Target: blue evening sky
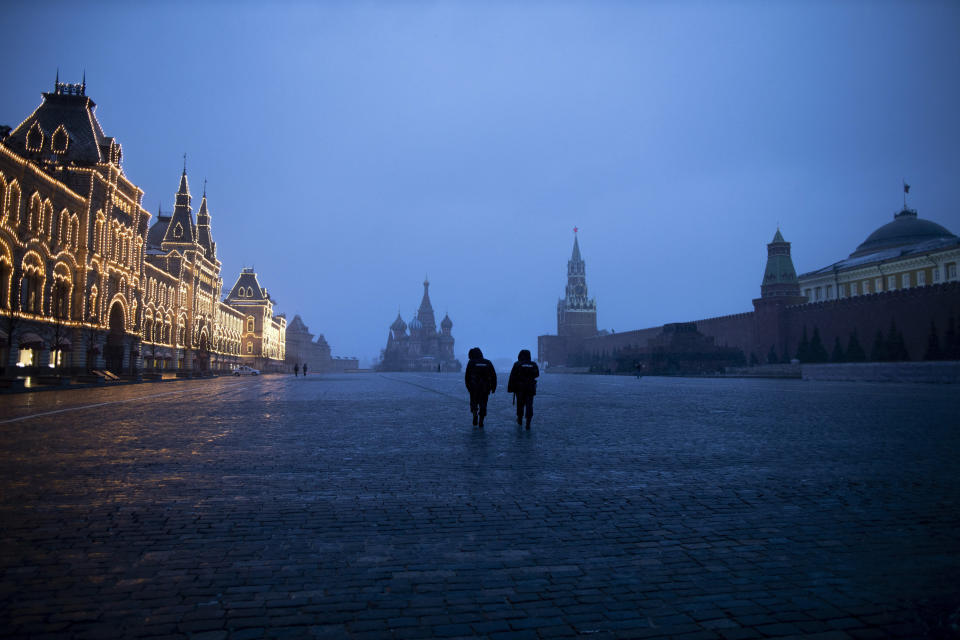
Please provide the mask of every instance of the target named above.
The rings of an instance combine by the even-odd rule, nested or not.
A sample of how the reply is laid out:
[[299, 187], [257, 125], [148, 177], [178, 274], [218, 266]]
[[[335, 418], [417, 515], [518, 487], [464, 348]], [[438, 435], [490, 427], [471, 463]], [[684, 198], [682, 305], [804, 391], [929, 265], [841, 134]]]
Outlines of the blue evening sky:
[[493, 2], [192, 3], [90, 2], [6, 4], [0, 52], [7, 62], [0, 101], [0, 122], [15, 126], [37, 106], [59, 67], [61, 80], [79, 81], [84, 70], [101, 125], [124, 145], [124, 172], [145, 191], [145, 208], [171, 210], [185, 151], [196, 210], [205, 177], [225, 288], [232, 286], [241, 267], [254, 265], [283, 313], [300, 313], [313, 332], [325, 334], [336, 355], [356, 355], [366, 364], [382, 347], [398, 308], [408, 322], [417, 309], [427, 273], [438, 321], [449, 310], [458, 356], [477, 344], [489, 356], [510, 357], [556, 329], [556, 301], [563, 294], [574, 225], [579, 226], [589, 290], [597, 299], [599, 326], [618, 331], [746, 311], [759, 293], [767, 246], [779, 223], [800, 273], [844, 258], [902, 205], [902, 179], [912, 185], [909, 202], [921, 215], [960, 233], [960, 2]]

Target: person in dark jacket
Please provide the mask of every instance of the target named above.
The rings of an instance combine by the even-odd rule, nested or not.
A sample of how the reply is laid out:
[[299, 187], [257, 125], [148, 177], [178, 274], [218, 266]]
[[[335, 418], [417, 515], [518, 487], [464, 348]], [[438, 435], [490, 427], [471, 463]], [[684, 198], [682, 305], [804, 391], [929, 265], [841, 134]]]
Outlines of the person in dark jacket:
[[507, 392], [515, 394], [518, 426], [523, 423], [524, 413], [526, 414], [526, 429], [529, 430], [533, 413], [533, 399], [536, 393], [536, 381], [539, 375], [539, 369], [537, 364], [531, 361], [531, 352], [525, 349], [519, 352], [517, 362], [513, 365], [508, 382]]
[[475, 346], [468, 353], [469, 360], [465, 373], [465, 383], [470, 396], [470, 409], [473, 416], [473, 424], [483, 428], [487, 409], [489, 394], [495, 393], [497, 382], [496, 372], [492, 363], [483, 357], [482, 351]]
[[305, 361], [305, 363], [303, 363], [302, 369], [304, 377], [306, 377], [308, 370], [308, 365]]
[[299, 374], [299, 364], [297, 363], [296, 362], [294, 368], [295, 376], [296, 378]]

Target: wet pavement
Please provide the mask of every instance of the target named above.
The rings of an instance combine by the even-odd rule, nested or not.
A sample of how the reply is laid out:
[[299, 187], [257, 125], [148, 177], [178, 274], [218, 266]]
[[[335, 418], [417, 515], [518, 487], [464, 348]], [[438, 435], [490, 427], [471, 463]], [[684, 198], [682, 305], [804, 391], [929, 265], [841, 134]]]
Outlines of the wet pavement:
[[354, 375], [197, 380], [0, 397], [0, 637], [285, 637], [430, 638], [436, 637], [741, 638], [800, 637], [827, 640], [960, 637], [960, 395], [956, 386], [749, 380], [544, 376], [531, 432], [517, 428], [508, 394], [495, 394], [485, 430], [472, 427], [460, 375], [358, 374]]

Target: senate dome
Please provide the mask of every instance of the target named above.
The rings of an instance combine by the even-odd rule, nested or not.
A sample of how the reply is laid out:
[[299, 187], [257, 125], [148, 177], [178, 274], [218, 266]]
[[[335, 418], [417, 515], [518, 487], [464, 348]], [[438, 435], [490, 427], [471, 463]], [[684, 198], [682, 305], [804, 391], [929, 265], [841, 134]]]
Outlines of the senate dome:
[[886, 224], [877, 229], [851, 254], [850, 258], [858, 257], [897, 247], [912, 245], [931, 240], [957, 238], [954, 234], [942, 226], [931, 221], [918, 218], [917, 211], [910, 209], [905, 209], [894, 215], [893, 221]]

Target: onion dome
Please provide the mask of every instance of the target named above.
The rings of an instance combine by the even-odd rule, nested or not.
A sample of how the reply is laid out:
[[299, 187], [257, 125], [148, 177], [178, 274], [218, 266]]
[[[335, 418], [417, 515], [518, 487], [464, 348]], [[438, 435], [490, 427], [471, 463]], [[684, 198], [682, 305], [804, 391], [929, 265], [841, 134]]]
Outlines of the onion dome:
[[422, 329], [423, 325], [421, 321], [415, 316], [414, 316], [408, 325], [410, 330], [414, 331]]
[[919, 219], [915, 210], [905, 208], [894, 216], [894, 220], [878, 228], [850, 255], [851, 258], [866, 255], [887, 249], [917, 244], [928, 240], [957, 238], [954, 234], [942, 226], [929, 220]]
[[402, 319], [400, 314], [398, 311], [398, 315], [394, 322], [391, 325], [391, 330], [398, 334], [405, 332], [407, 327], [406, 323]]
[[453, 324], [447, 313], [441, 322], [441, 329], [448, 330], [452, 329]]

